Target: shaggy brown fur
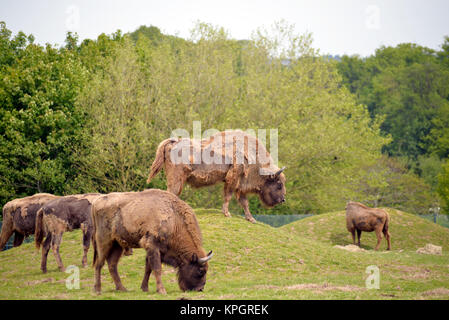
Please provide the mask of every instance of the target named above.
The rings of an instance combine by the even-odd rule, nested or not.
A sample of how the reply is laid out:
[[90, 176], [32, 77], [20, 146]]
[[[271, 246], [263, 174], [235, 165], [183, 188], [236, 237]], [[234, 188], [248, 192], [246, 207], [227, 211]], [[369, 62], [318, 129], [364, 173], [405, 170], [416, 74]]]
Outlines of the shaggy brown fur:
[[[47, 273], [47, 259], [48, 253], [51, 247], [55, 256], [58, 266], [61, 271], [65, 271], [59, 251], [63, 233], [67, 231], [71, 231], [81, 228], [83, 233], [83, 245], [84, 253], [82, 259], [82, 266], [87, 267], [87, 254], [90, 244], [92, 233], [91, 203], [102, 194], [81, 194], [67, 196], [51, 201], [46, 204], [37, 212], [35, 232], [35, 243], [38, 250], [42, 245], [42, 250], [41, 269], [43, 273]], [[44, 236], [46, 238], [44, 243]]]
[[117, 269], [118, 263], [124, 249], [129, 248], [143, 248], [147, 251], [145, 274], [141, 286], [142, 291], [148, 291], [148, 282], [151, 271], [155, 273], [158, 293], [166, 293], [161, 278], [161, 262], [170, 265], [178, 269], [178, 282], [181, 290], [202, 290], [205, 284], [208, 266], [207, 261], [212, 255], [206, 255], [202, 247], [202, 236], [194, 212], [187, 204], [171, 193], [155, 189], [150, 189], [141, 192], [113, 193], [100, 197], [92, 204], [94, 261], [95, 273], [95, 289], [96, 293], [101, 293], [101, 270], [106, 260], [117, 290], [126, 290], [122, 284]]
[[15, 199], [5, 204], [3, 208], [3, 223], [0, 238], [0, 251], [2, 250], [14, 232], [14, 247], [21, 245], [25, 237], [34, 234], [35, 230], [35, 225], [36, 213], [43, 205], [52, 200], [59, 198], [58, 196], [46, 193], [41, 193], [26, 197], [25, 198]]
[[370, 208], [360, 203], [349, 201], [346, 206], [346, 222], [348, 231], [351, 232], [353, 240], [353, 244], [355, 244], [355, 233], [357, 230], [358, 244], [360, 248], [361, 231], [370, 232], [375, 231], [378, 240], [375, 248], [376, 252], [379, 249], [382, 238], [382, 232], [385, 236], [388, 244], [387, 250], [391, 250], [390, 234], [388, 230], [389, 226], [389, 214], [384, 210], [376, 208]]
[[[212, 136], [208, 139], [198, 141], [187, 139], [169, 139], [162, 141], [158, 147], [147, 182], [149, 183], [154, 176], [164, 168], [167, 179], [167, 190], [179, 196], [185, 183], [197, 188], [224, 182], [224, 203], [221, 211], [226, 217], [230, 217], [228, 206], [234, 192], [244, 210], [246, 219], [251, 222], [256, 222], [249, 210], [247, 195], [252, 193], [257, 194], [263, 203], [268, 207], [272, 207], [285, 201], [285, 177], [281, 170], [273, 164], [272, 158], [258, 139], [241, 131], [224, 131]], [[189, 144], [193, 154], [186, 163], [172, 163], [171, 155], [175, 154], [182, 155], [182, 144]], [[205, 154], [216, 160], [207, 162], [202, 157], [200, 162], [195, 154]], [[259, 160], [262, 156], [267, 159], [266, 163]]]

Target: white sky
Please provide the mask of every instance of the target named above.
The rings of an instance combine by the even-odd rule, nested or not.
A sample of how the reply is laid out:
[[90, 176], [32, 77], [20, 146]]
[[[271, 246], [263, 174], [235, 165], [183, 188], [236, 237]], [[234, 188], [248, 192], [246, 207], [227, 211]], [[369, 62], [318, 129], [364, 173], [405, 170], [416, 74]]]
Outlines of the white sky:
[[89, 38], [93, 39], [102, 33], [110, 34], [120, 29], [124, 32], [133, 31], [141, 25], [153, 25], [159, 27], [165, 34], [177, 34], [185, 39], [197, 20], [224, 27], [236, 39], [247, 39], [256, 28], [263, 26], [269, 26], [275, 21], [282, 19], [295, 25], [298, 33], [313, 32], [314, 47], [320, 49], [321, 53], [338, 54], [359, 54], [364, 56], [373, 54], [375, 49], [382, 45], [395, 45], [405, 42], [412, 42], [435, 49], [439, 49], [445, 35], [449, 35], [449, 1], [445, 0], [319, 0], [312, 1], [294, 0], [191, 0], [187, 1], [173, 0], [130, 0], [126, 1], [86, 0], [0, 0], [0, 21], [5, 21], [8, 29], [16, 33], [20, 30], [34, 35], [38, 43], [63, 44], [67, 30], [76, 31], [82, 39]]

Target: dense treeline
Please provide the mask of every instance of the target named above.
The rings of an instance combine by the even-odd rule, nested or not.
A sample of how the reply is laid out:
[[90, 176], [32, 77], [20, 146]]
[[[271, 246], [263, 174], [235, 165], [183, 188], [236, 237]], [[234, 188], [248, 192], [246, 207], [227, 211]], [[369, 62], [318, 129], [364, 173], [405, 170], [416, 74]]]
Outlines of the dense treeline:
[[400, 162], [409, 170], [419, 176], [434, 191], [438, 191], [447, 209], [449, 205], [448, 172], [444, 164], [447, 160], [449, 155], [449, 37], [445, 37], [440, 52], [414, 44], [401, 44], [396, 47], [382, 47], [377, 50], [374, 55], [367, 58], [362, 58], [358, 56], [343, 56], [338, 66], [343, 82], [357, 98], [358, 102], [367, 105], [373, 119], [379, 116], [385, 117], [381, 126], [382, 134], [389, 134], [392, 138], [391, 143], [384, 146], [383, 150], [390, 158]]
[[[312, 47], [311, 35], [295, 35], [291, 26], [279, 22], [270, 30], [258, 29], [250, 40], [234, 41], [223, 29], [198, 22], [189, 39], [164, 35], [155, 27], [142, 27], [130, 34], [101, 35], [95, 40], [85, 40], [79, 43], [76, 35], [68, 33], [65, 46], [59, 48], [34, 44], [34, 38], [21, 33], [13, 36], [2, 22], [0, 34], [0, 200], [2, 205], [10, 199], [40, 192], [61, 194], [139, 190], [150, 187], [165, 188], [163, 174], [146, 186], [145, 181], [159, 142], [168, 137], [174, 129], [182, 128], [192, 133], [193, 121], [201, 121], [202, 130], [251, 129], [279, 129], [279, 163], [287, 167], [287, 203], [267, 211], [255, 197], [250, 200], [252, 213], [318, 213], [343, 208], [348, 199], [363, 201], [368, 204], [391, 206], [417, 213], [427, 212], [429, 207], [435, 205], [437, 185], [432, 170], [440, 171], [444, 153], [447, 125], [439, 114], [447, 110], [447, 97], [444, 74], [434, 75], [427, 89], [421, 83], [405, 83], [418, 68], [405, 71], [399, 76], [397, 70], [389, 71], [398, 79], [380, 78], [374, 80], [366, 60], [355, 57], [345, 57], [341, 63], [323, 57]], [[421, 105], [414, 104], [431, 99], [433, 109], [425, 108], [426, 127], [412, 133], [417, 140], [412, 144], [409, 130], [394, 127], [400, 125], [398, 105], [407, 100], [417, 113]], [[182, 197], [195, 207], [221, 207], [221, 186], [196, 190], [184, 189]], [[390, 106], [387, 97], [396, 87], [422, 85], [424, 92], [401, 98], [402, 91], [394, 94], [395, 102]], [[399, 156], [411, 159], [421, 167], [399, 160]], [[437, 55], [438, 66], [448, 61], [445, 57]], [[241, 210], [234, 204], [234, 211]]]

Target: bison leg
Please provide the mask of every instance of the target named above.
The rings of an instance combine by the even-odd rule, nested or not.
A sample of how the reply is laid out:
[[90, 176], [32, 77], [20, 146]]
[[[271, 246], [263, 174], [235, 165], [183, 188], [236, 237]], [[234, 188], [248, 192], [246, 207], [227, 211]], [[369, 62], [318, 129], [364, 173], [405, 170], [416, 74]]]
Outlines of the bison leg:
[[62, 260], [60, 256], [59, 250], [62, 239], [62, 233], [54, 233], [52, 237], [52, 242], [51, 246], [57, 263], [58, 267], [60, 270], [60, 271], [64, 272], [65, 270]]
[[251, 223], [255, 223], [256, 221], [251, 214], [249, 210], [249, 203], [247, 198], [246, 197], [246, 196], [240, 194], [238, 197], [238, 200], [244, 210], [246, 220], [250, 221]]
[[231, 200], [233, 191], [232, 190], [229, 186], [229, 185], [225, 183], [224, 188], [224, 201], [222, 209], [222, 211], [226, 218], [227, 217], [231, 217], [231, 214], [230, 214], [228, 209], [230, 200]]
[[46, 238], [42, 247], [41, 267], [42, 272], [45, 273], [47, 272], [47, 262], [48, 252], [49, 252], [52, 240], [52, 236], [49, 232]]
[[111, 244], [109, 243], [105, 246], [102, 247], [100, 242], [99, 241], [98, 236], [95, 240], [96, 244], [95, 246], [96, 246], [97, 255], [94, 262], [95, 274], [95, 282], [94, 289], [97, 294], [101, 294], [101, 270], [106, 260], [106, 256], [111, 248]]
[[149, 261], [149, 268], [154, 272], [156, 280], [156, 288], [158, 293], [162, 294], [166, 294], [166, 290], [162, 282], [162, 273], [161, 258], [159, 250], [155, 247], [147, 247], [147, 258]]
[[387, 250], [391, 250], [390, 234], [389, 234], [388, 230], [383, 230], [383, 233], [387, 241], [388, 245]]
[[350, 230], [352, 237], [354, 246], [356, 244], [355, 231], [355, 229], [351, 229], [353, 230]]
[[150, 275], [152, 270], [151, 269], [149, 255], [147, 254], [145, 266], [145, 272], [144, 277], [142, 281], [141, 287], [142, 291], [147, 292], [148, 292], [148, 284]]
[[360, 248], [361, 244], [361, 235], [362, 231], [358, 229], [357, 230], [358, 245]]
[[1, 231], [0, 240], [0, 252], [6, 245], [6, 244], [11, 236], [12, 236], [14, 232], [13, 227], [13, 222], [11, 217], [8, 217], [8, 215], [2, 218], [4, 219]]
[[375, 230], [377, 238], [377, 243], [375, 249], [376, 252], [379, 248], [381, 243], [382, 237], [382, 233], [380, 229], [377, 229]]
[[88, 229], [83, 232], [83, 248], [84, 252], [83, 254], [82, 263], [83, 267], [87, 267], [87, 255], [90, 245], [91, 238], [92, 234], [92, 228], [86, 228]]
[[114, 243], [108, 254], [107, 259], [109, 271], [111, 275], [116, 286], [116, 290], [123, 291], [127, 291], [125, 287], [123, 285], [119, 276], [117, 267], [118, 263], [123, 251], [123, 248], [116, 242], [114, 242]]
[[24, 235], [16, 231], [15, 230], [14, 237], [13, 247], [15, 247], [19, 246], [23, 243], [24, 239]]

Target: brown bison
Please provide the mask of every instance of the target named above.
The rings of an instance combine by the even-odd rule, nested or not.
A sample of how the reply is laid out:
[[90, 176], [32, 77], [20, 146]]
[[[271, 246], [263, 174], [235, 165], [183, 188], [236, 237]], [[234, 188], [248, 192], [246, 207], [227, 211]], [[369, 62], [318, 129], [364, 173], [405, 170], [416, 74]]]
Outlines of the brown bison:
[[94, 201], [92, 208], [94, 231], [93, 239], [95, 278], [95, 291], [101, 294], [101, 270], [106, 260], [117, 290], [125, 291], [117, 270], [118, 263], [124, 249], [129, 248], [143, 248], [147, 251], [145, 272], [141, 287], [142, 291], [148, 291], [148, 282], [151, 272], [154, 272], [156, 278], [157, 292], [165, 295], [166, 291], [161, 280], [161, 262], [170, 265], [178, 269], [178, 284], [183, 291], [188, 290], [200, 291], [204, 288], [208, 266], [207, 261], [213, 256], [211, 251], [207, 256], [202, 247], [202, 236], [194, 213], [190, 206], [171, 193], [156, 189], [150, 189], [141, 192], [113, 193], [100, 197]]
[[14, 232], [14, 241], [13, 246], [16, 247], [22, 244], [25, 237], [34, 234], [35, 230], [35, 224], [36, 212], [45, 204], [50, 201], [58, 198], [58, 196], [46, 193], [39, 193], [32, 196], [24, 197], [26, 198], [15, 199], [5, 204], [3, 208], [3, 223], [0, 238], [0, 250], [2, 250]]
[[164, 168], [166, 176], [168, 191], [179, 196], [185, 183], [196, 188], [213, 185], [224, 181], [224, 203], [221, 211], [226, 217], [230, 217], [228, 206], [234, 192], [243, 209], [247, 220], [254, 223], [255, 221], [249, 210], [247, 194], [257, 194], [263, 203], [268, 207], [272, 207], [285, 201], [285, 177], [283, 173], [284, 168], [280, 169], [273, 164], [273, 160], [263, 145], [257, 138], [241, 131], [224, 131], [216, 134], [207, 139], [199, 141], [188, 139], [169, 139], [162, 141], [158, 147], [147, 182], [151, 181], [154, 176]]
[[55, 256], [58, 266], [61, 271], [65, 271], [59, 251], [63, 233], [67, 231], [71, 231], [81, 228], [83, 232], [83, 243], [84, 253], [82, 259], [82, 265], [87, 267], [87, 254], [90, 244], [92, 233], [92, 225], [91, 206], [93, 201], [102, 194], [82, 194], [78, 195], [71, 195], [62, 197], [51, 201], [45, 204], [37, 213], [35, 228], [35, 242], [37, 249], [42, 248], [41, 271], [47, 273], [47, 259], [48, 253], [51, 247]]
[[379, 249], [382, 238], [382, 233], [384, 234], [388, 243], [388, 247], [387, 250], [391, 250], [390, 235], [388, 230], [389, 226], [389, 215], [385, 210], [376, 208], [370, 208], [360, 203], [349, 201], [346, 206], [346, 222], [348, 231], [351, 232], [353, 240], [353, 244], [355, 244], [355, 233], [357, 230], [358, 244], [360, 248], [361, 231], [370, 232], [375, 231], [378, 240], [375, 248], [376, 252]]

